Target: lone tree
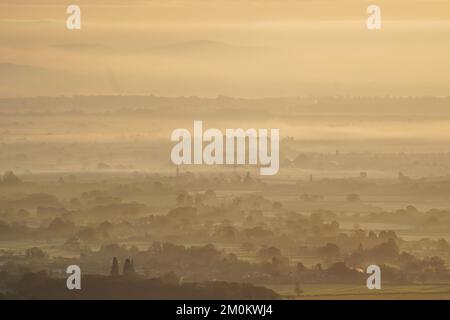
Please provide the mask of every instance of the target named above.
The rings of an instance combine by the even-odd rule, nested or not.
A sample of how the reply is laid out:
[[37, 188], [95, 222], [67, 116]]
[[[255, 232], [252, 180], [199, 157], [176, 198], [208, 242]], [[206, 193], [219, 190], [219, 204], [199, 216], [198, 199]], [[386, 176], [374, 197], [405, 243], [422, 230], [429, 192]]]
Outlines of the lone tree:
[[13, 172], [14, 171], [8, 171], [4, 173], [2, 181], [5, 184], [18, 184], [22, 182]]
[[111, 273], [110, 271], [111, 276], [115, 277], [119, 276], [119, 266], [117, 257], [114, 257], [112, 261]]
[[295, 283], [295, 287], [294, 289], [297, 296], [302, 294], [304, 292], [302, 287], [301, 286], [299, 282], [297, 282]]
[[132, 259], [126, 259], [124, 265], [123, 271], [123, 275], [126, 276], [135, 275], [135, 273], [134, 264]]

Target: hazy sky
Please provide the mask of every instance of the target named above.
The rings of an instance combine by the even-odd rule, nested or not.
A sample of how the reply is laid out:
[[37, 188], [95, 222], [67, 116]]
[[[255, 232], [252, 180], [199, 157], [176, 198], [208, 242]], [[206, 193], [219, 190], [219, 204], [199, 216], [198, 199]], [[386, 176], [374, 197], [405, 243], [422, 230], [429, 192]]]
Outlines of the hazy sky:
[[[151, 1], [91, 0], [87, 1], [33, 0], [3, 0], [0, 5], [0, 96], [7, 96], [43, 94], [48, 95], [87, 93], [102, 93], [215, 96], [220, 95], [247, 96], [251, 97], [317, 94], [450, 95], [450, 0], [418, 1], [391, 0], [374, 2], [349, 0], [219, 1], [210, 0], [182, 1], [159, 0]], [[372, 3], [378, 4], [382, 11], [382, 31], [368, 31], [365, 24], [367, 18], [366, 7]], [[82, 29], [71, 31], [65, 27], [67, 4], [77, 4], [81, 7]]]

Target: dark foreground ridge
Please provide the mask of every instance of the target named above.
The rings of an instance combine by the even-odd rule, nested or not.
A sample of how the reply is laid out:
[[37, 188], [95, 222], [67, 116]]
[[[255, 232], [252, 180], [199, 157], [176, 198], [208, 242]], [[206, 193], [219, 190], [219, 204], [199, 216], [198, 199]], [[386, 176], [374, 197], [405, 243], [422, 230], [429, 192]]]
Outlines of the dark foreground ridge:
[[136, 299], [140, 300], [149, 299], [200, 299], [204, 300], [215, 299], [240, 299], [247, 300], [251, 299], [266, 300], [280, 299], [280, 296], [270, 289], [254, 286], [250, 284], [218, 281], [208, 281], [200, 283], [192, 283], [176, 284], [166, 283], [160, 279], [142, 279], [138, 277], [113, 277], [97, 275], [86, 275], [82, 277], [82, 290], [68, 290], [66, 286], [66, 279], [51, 278], [44, 272], [26, 274], [22, 278], [8, 282], [6, 294], [0, 294], [0, 299], [96, 299], [112, 299], [129, 300]]

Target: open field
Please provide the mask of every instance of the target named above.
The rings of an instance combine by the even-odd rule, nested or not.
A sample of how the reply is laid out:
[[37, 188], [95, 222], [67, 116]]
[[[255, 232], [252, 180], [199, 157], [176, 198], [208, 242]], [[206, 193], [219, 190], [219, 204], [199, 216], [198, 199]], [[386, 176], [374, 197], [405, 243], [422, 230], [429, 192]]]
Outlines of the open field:
[[368, 299], [384, 299], [389, 300], [391, 299], [400, 300], [433, 299], [446, 300], [450, 299], [450, 284], [426, 284], [422, 285], [418, 284], [397, 286], [397, 285], [384, 285], [381, 290], [369, 290], [366, 286], [362, 285], [330, 284], [306, 284], [302, 286], [304, 293], [300, 295], [295, 295], [294, 286], [278, 285], [266, 285], [287, 299], [314, 299], [350, 300], [359, 299], [363, 300]]

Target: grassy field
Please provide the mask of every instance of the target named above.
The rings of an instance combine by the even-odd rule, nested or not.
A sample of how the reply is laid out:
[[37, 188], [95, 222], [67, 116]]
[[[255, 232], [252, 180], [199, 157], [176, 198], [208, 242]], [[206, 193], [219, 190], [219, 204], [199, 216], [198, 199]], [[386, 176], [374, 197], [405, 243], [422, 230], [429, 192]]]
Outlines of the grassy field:
[[428, 284], [420, 285], [416, 284], [410, 285], [386, 285], [380, 290], [369, 290], [364, 285], [318, 284], [309, 284], [301, 285], [304, 293], [297, 296], [294, 290], [294, 285], [269, 285], [265, 286], [275, 291], [284, 297], [290, 299], [322, 299], [327, 300], [334, 299], [341, 300], [364, 299], [388, 299], [403, 300], [430, 299], [450, 300], [450, 284]]

